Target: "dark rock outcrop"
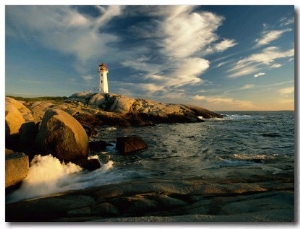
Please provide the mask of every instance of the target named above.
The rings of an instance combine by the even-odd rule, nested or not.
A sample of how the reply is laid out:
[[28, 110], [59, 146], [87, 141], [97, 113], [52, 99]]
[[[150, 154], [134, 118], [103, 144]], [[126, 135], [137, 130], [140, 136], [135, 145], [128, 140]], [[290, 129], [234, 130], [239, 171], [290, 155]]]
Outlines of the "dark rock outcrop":
[[148, 148], [148, 146], [141, 137], [133, 135], [132, 136], [124, 137], [118, 137], [117, 140], [116, 144], [116, 148], [120, 153], [124, 154], [133, 153], [138, 151], [143, 150]]
[[51, 154], [59, 159], [63, 161], [69, 162], [70, 161], [75, 162], [82, 159], [87, 159], [89, 151], [88, 144], [88, 137], [84, 129], [80, 123], [74, 118], [70, 115], [63, 111], [58, 109], [48, 109], [45, 113], [35, 142], [37, 147], [41, 153], [47, 154]]
[[16, 147], [19, 152], [23, 152], [28, 155], [30, 160], [34, 157], [34, 142], [38, 132], [38, 123], [30, 122], [24, 122], [20, 128], [18, 142]]
[[101, 165], [98, 159], [93, 159], [93, 158], [91, 159], [81, 159], [76, 161], [76, 165], [77, 164], [82, 167], [90, 171], [92, 171], [100, 168], [101, 166]]
[[106, 149], [107, 143], [104, 141], [100, 140], [98, 141], [93, 141], [89, 142], [90, 153], [91, 152], [98, 152]]

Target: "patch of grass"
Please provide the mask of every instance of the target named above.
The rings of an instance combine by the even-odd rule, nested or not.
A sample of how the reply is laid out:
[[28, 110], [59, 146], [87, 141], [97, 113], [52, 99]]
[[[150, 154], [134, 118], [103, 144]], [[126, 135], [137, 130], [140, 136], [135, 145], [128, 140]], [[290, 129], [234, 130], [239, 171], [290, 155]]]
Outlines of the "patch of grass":
[[49, 101], [47, 100], [59, 102], [64, 100], [68, 98], [69, 97], [63, 96], [51, 96], [35, 97], [31, 98], [16, 96], [7, 96], [10, 97], [16, 100], [20, 100], [28, 102], [43, 101]]

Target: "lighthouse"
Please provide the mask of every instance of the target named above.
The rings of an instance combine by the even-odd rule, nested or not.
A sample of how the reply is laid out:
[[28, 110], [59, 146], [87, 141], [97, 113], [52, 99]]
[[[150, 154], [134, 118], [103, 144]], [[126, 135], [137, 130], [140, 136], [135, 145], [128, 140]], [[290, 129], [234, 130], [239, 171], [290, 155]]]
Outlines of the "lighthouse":
[[102, 62], [99, 66], [98, 70], [99, 74], [100, 81], [99, 82], [99, 92], [104, 93], [108, 93], [108, 84], [107, 75], [108, 71], [107, 66], [103, 63]]

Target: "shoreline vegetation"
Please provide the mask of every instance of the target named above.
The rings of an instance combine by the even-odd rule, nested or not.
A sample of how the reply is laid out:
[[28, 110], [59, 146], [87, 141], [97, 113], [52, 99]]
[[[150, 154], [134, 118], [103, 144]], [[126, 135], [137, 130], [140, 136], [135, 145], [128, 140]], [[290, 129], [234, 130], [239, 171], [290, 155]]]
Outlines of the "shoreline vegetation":
[[[5, 211], [5, 222], [77, 222], [82, 221], [97, 222], [294, 222], [294, 173], [290, 170], [283, 174], [267, 174], [263, 171], [249, 167], [235, 174], [221, 167], [219, 173], [224, 177], [212, 180], [199, 178], [171, 180], [165, 179], [138, 179], [134, 181], [107, 185], [81, 190], [71, 191], [6, 204]], [[88, 159], [92, 148], [98, 150], [105, 150], [107, 143], [101, 141], [91, 144], [90, 138], [98, 133], [94, 127], [113, 126], [122, 127], [155, 125], [159, 123], [185, 123], [202, 122], [210, 118], [222, 118], [222, 115], [216, 113], [200, 107], [182, 104], [169, 104], [143, 99], [137, 99], [110, 93], [76, 93], [68, 97], [40, 97], [36, 98], [6, 97], [5, 114], [6, 196], [19, 187], [29, 171], [30, 162], [35, 155], [42, 152], [50, 153], [61, 161], [75, 163], [88, 170], [96, 170], [101, 164], [95, 159]], [[147, 144], [138, 135], [135, 139], [130, 136], [128, 144], [136, 146], [129, 153], [135, 152], [147, 148]], [[126, 153], [126, 143], [122, 142], [123, 146], [120, 152]], [[232, 179], [224, 179], [228, 175]], [[239, 176], [242, 171], [244, 176]]]

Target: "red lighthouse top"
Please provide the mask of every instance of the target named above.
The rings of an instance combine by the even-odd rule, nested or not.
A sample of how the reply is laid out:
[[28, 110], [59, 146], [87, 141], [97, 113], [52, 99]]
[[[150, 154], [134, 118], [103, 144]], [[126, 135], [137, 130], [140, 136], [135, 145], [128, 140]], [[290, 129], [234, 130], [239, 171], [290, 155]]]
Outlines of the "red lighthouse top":
[[104, 71], [108, 70], [106, 65], [102, 62], [99, 66], [99, 71]]

